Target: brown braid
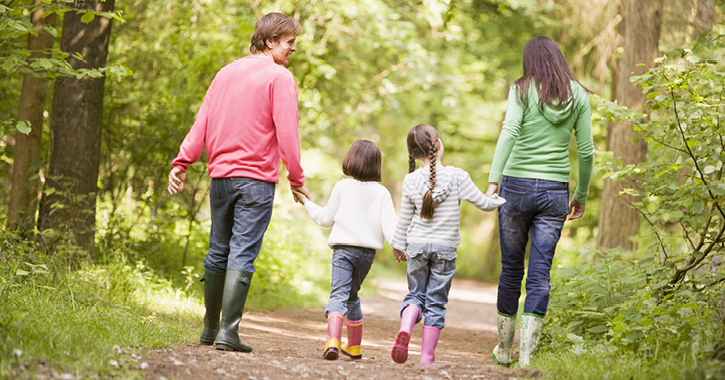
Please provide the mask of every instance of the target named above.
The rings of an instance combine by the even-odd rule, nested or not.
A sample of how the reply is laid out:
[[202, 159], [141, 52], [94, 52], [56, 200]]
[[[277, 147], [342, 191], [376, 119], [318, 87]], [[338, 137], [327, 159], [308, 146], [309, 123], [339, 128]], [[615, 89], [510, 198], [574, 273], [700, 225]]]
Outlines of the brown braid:
[[409, 156], [409, 173], [415, 171], [415, 159], [422, 159], [427, 157], [430, 161], [430, 180], [429, 189], [423, 197], [423, 204], [421, 208], [421, 218], [429, 220], [433, 218], [434, 210], [435, 206], [432, 194], [435, 187], [436, 179], [436, 165], [438, 149], [437, 142], [439, 138], [439, 132], [433, 127], [426, 124], [419, 124], [409, 130], [407, 137], [407, 144]]
[[430, 146], [429, 147], [430, 174], [429, 181], [429, 189], [423, 197], [423, 203], [421, 211], [421, 218], [429, 220], [432, 220], [435, 209], [434, 200], [432, 195], [436, 182], [436, 161], [438, 148], [437, 143], [437, 139], [435, 140], [428, 134]]

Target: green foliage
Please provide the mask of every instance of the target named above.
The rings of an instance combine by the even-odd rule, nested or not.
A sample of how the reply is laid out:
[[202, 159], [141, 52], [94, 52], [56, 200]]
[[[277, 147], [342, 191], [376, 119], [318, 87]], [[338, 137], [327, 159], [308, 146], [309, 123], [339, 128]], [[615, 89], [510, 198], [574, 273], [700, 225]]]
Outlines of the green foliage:
[[710, 369], [701, 376], [694, 376], [688, 371], [683, 369], [682, 356], [665, 356], [655, 362], [641, 358], [638, 353], [633, 353], [624, 351], [616, 352], [611, 351], [607, 346], [596, 340], [585, 339], [576, 341], [576, 349], [568, 350], [551, 350], [537, 354], [535, 366], [544, 373], [543, 379], [570, 380], [646, 380], [655, 379], [668, 380], [721, 379], [722, 377], [715, 376], [717, 369]]
[[698, 293], [686, 288], [665, 293], [671, 274], [669, 269], [656, 263], [652, 259], [636, 260], [626, 259], [619, 255], [619, 250], [611, 250], [606, 254], [596, 251], [578, 259], [582, 261], [577, 267], [559, 267], [554, 271], [552, 289], [552, 299], [547, 321], [550, 325], [549, 333], [552, 340], [577, 352], [581, 351], [582, 337], [602, 341], [614, 352], [635, 352], [640, 359], [656, 362], [661, 358], [686, 354], [682, 364], [693, 364], [702, 359], [704, 353], [711, 352], [718, 337], [715, 333], [723, 321], [723, 316], [716, 313], [719, 293]]
[[166, 280], [159, 278], [140, 263], [129, 265], [119, 253], [116, 260], [103, 264], [86, 263], [80, 270], [69, 271], [62, 251], [51, 257], [40, 254], [37, 245], [3, 232], [0, 250], [0, 297], [3, 301], [0, 307], [0, 378], [34, 378], [52, 373], [68, 373], [76, 377], [94, 377], [107, 378], [118, 372], [138, 368], [140, 354], [146, 349], [193, 340], [198, 332], [203, 311], [199, 301], [176, 289]]
[[[637, 132], [635, 139], [644, 139], [648, 144], [648, 157], [644, 163], [624, 166], [609, 157], [602, 162], [612, 179], [624, 184], [622, 194], [628, 195], [632, 206], [640, 212], [649, 227], [640, 234], [640, 251], [626, 254], [617, 250], [559, 255], [559, 266], [553, 273], [551, 312], [547, 316], [549, 327], [547, 354], [538, 362], [556, 378], [582, 378], [578, 370], [569, 376], [561, 374], [573, 365], [583, 365], [581, 372], [593, 378], [710, 378], [724, 375], [725, 363], [707, 359], [723, 339], [722, 327], [725, 322], [723, 299], [725, 275], [723, 266], [725, 218], [722, 208], [725, 191], [725, 183], [722, 178], [725, 128], [721, 121], [724, 115], [725, 73], [718, 62], [704, 57], [717, 57], [723, 46], [719, 38], [708, 40], [702, 37], [693, 49], [675, 52], [675, 60], [659, 59], [660, 64], [632, 81], [648, 93], [646, 108], [652, 111], [650, 115], [631, 111], [610, 102], [599, 102], [598, 108], [609, 120], [630, 122]], [[599, 363], [584, 364], [597, 356], [604, 357], [615, 370]], [[561, 366], [561, 352], [570, 365]]]
[[[39, 4], [29, 1], [15, 1], [0, 5], [0, 45], [2, 49], [0, 53], [0, 83], [7, 82], [12, 83], [24, 75], [29, 74], [51, 80], [60, 76], [80, 78], [87, 76], [95, 78], [110, 74], [120, 77], [130, 74], [124, 67], [115, 65], [91, 70], [87, 69], [73, 70], [66, 60], [70, 55], [57, 48], [53, 48], [43, 52], [44, 56], [34, 58], [31, 54], [40, 52], [28, 50], [28, 39], [30, 35], [37, 36], [39, 31], [45, 31], [58, 39], [59, 35], [59, 25], [47, 27], [37, 27], [32, 24], [30, 15], [38, 9], [45, 9], [44, 18], [54, 13], [62, 16], [69, 9], [69, 5], [73, 0], [54, 1], [46, 0]], [[26, 134], [30, 132], [28, 122], [15, 120], [15, 110], [8, 104], [0, 105], [0, 137], [18, 131]], [[96, 14], [103, 17], [116, 19], [119, 23], [124, 21], [118, 12], [97, 12], [87, 11], [83, 17], [88, 23]], [[2, 96], [6, 90], [2, 89], [0, 94], [4, 100], [17, 97]], [[76, 54], [74, 58], [84, 60], [80, 54]]]
[[725, 132], [723, 98], [725, 91], [725, 70], [714, 61], [694, 55], [711, 56], [725, 45], [717, 38], [709, 41], [702, 38], [693, 49], [675, 52], [683, 57], [673, 61], [659, 59], [660, 64], [641, 76], [632, 77], [632, 81], [648, 93], [647, 106], [653, 111], [649, 121], [644, 115], [621, 108], [613, 104], [605, 104], [599, 107], [608, 113], [609, 118], [631, 122], [637, 131], [636, 138], [645, 140], [649, 146], [648, 160], [642, 164], [622, 166], [615, 164], [611, 166], [611, 179], [623, 181], [623, 193], [633, 196], [632, 207], [638, 210], [648, 224], [651, 243], [646, 249], [658, 253], [657, 261], [664, 266], [670, 266], [674, 271], [669, 282], [672, 286], [689, 285], [698, 290], [725, 281], [725, 274], [721, 268], [722, 256], [725, 252], [725, 210], [725, 180], [722, 175], [725, 158]]

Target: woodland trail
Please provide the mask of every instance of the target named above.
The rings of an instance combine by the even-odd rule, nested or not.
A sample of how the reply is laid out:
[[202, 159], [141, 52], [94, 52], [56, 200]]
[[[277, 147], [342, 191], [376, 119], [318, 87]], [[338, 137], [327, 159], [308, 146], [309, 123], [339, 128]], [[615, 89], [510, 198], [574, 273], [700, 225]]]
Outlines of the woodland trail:
[[364, 327], [361, 360], [353, 361], [343, 355], [337, 361], [327, 361], [322, 358], [326, 327], [322, 309], [284, 310], [245, 313], [240, 328], [241, 338], [255, 349], [252, 353], [221, 352], [211, 347], [192, 343], [156, 350], [142, 360], [149, 365], [144, 377], [149, 380], [170, 379], [373, 379], [475, 379], [508, 380], [537, 377], [541, 374], [535, 370], [512, 370], [495, 366], [489, 354], [497, 343], [495, 289], [488, 285], [454, 280], [450, 293], [446, 323], [436, 350], [436, 366], [419, 366], [422, 327], [420, 323], [416, 325], [411, 339], [409, 360], [404, 364], [395, 364], [389, 355], [399, 326], [399, 304], [407, 292], [406, 282], [385, 280], [373, 280], [378, 286], [377, 296], [363, 298]]

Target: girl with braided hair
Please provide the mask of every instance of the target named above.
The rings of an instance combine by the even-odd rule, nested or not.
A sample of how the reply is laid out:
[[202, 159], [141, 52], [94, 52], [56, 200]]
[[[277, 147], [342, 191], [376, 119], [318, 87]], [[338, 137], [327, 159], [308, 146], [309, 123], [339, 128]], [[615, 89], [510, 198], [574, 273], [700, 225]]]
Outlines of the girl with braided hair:
[[[422, 341], [421, 365], [435, 364], [434, 352], [440, 332], [444, 325], [445, 308], [457, 257], [456, 250], [460, 241], [459, 228], [459, 206], [461, 200], [467, 200], [483, 211], [493, 211], [506, 201], [497, 195], [486, 197], [475, 185], [466, 171], [452, 166], [442, 166], [441, 161], [444, 147], [437, 130], [430, 125], [420, 124], [410, 129], [407, 136], [407, 146], [409, 154], [409, 173], [403, 181], [401, 209], [394, 237], [391, 245], [398, 261], [407, 261], [407, 276], [409, 292], [404, 299], [401, 308], [401, 324], [391, 355], [395, 362], [404, 363], [408, 356], [408, 345], [413, 326], [425, 316]], [[424, 167], [416, 170], [415, 162], [420, 159]]]

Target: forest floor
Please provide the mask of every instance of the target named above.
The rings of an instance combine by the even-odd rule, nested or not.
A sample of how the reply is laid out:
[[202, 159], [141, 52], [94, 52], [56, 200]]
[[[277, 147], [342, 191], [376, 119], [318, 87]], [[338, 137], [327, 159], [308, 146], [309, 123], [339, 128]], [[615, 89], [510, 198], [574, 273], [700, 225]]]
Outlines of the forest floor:
[[410, 354], [406, 364], [395, 364], [389, 355], [399, 326], [399, 304], [407, 292], [405, 281], [373, 280], [379, 288], [376, 297], [362, 297], [364, 324], [362, 348], [363, 359], [354, 361], [343, 355], [337, 361], [328, 361], [321, 358], [326, 335], [326, 324], [322, 309], [295, 309], [245, 313], [240, 328], [240, 337], [254, 348], [252, 353], [223, 352], [197, 343], [184, 344], [157, 350], [141, 360], [149, 364], [144, 377], [149, 380], [170, 379], [364, 379], [476, 379], [507, 380], [541, 377], [541, 373], [532, 369], [513, 370], [495, 366], [490, 354], [497, 343], [495, 289], [488, 285], [454, 280], [450, 293], [446, 322], [436, 350], [436, 366], [419, 366], [422, 327], [420, 323], [415, 326], [410, 344]]

